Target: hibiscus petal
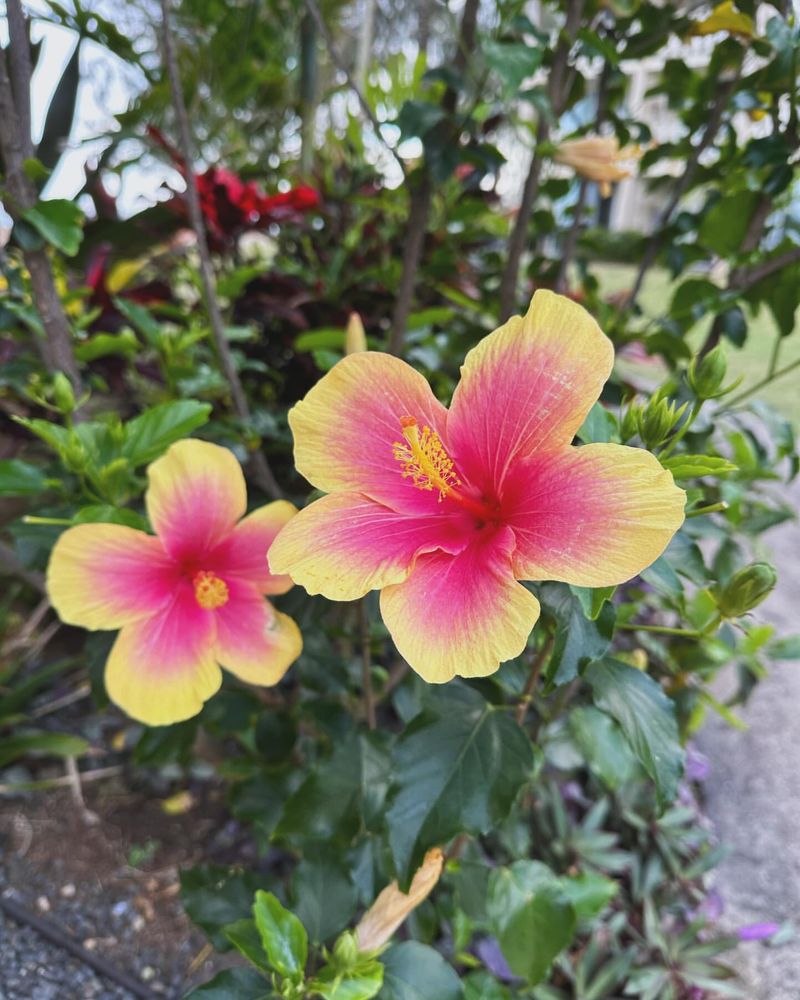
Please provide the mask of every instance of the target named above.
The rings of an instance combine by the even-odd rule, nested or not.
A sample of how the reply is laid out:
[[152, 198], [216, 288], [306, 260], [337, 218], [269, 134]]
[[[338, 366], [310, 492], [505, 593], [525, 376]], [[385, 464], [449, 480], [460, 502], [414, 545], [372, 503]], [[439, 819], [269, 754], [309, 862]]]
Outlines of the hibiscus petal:
[[457, 469], [487, 494], [496, 497], [513, 462], [539, 451], [553, 451], [570, 442], [598, 397], [613, 365], [613, 347], [589, 313], [571, 300], [542, 289], [536, 292], [526, 317], [514, 317], [482, 341], [467, 356], [448, 416], [447, 435]]
[[299, 472], [317, 488], [329, 493], [338, 491], [363, 492], [382, 503], [403, 511], [435, 511], [439, 492], [417, 489], [411, 480], [402, 476], [403, 467], [394, 456], [393, 445], [403, 441], [400, 417], [413, 416], [421, 428], [428, 426], [443, 442], [447, 411], [434, 397], [426, 380], [405, 362], [386, 354], [364, 352], [348, 356], [336, 364], [288, 414], [295, 441], [295, 463]]
[[457, 553], [466, 545], [470, 528], [467, 519], [460, 512], [417, 516], [403, 515], [358, 494], [339, 493], [324, 497], [310, 504], [286, 525], [270, 548], [269, 562], [272, 573], [287, 574], [311, 594], [321, 594], [332, 600], [355, 600], [369, 591], [402, 581], [407, 577], [418, 554], [439, 549]]
[[297, 507], [286, 501], [276, 501], [255, 510], [240, 522], [234, 529], [210, 554], [205, 564], [207, 568], [222, 574], [228, 579], [232, 577], [248, 581], [256, 585], [262, 594], [282, 594], [289, 590], [293, 584], [290, 577], [273, 575], [269, 570], [267, 554], [276, 536], [290, 519], [297, 514]]
[[166, 725], [185, 720], [197, 714], [204, 704], [221, 686], [221, 672], [214, 658], [215, 625], [214, 613], [199, 608], [191, 588], [184, 584], [178, 591], [170, 605], [152, 617], [124, 627], [113, 646], [106, 666], [105, 681], [109, 697], [128, 715], [148, 725]]
[[302, 649], [302, 637], [296, 623], [289, 617], [275, 610], [252, 585], [232, 583], [230, 587], [230, 601], [216, 612], [217, 635], [216, 644], [216, 656], [219, 663], [241, 680], [255, 685], [274, 685], [281, 679], [289, 667], [298, 657]]
[[172, 445], [163, 456], [151, 464], [148, 470], [149, 485], [146, 494], [146, 506], [153, 527], [169, 553], [178, 560], [201, 558], [233, 529], [246, 510], [246, 485], [240, 464], [231, 451], [210, 443], [194, 439], [185, 439]]
[[70, 528], [59, 537], [52, 551], [47, 573], [47, 591], [54, 608], [64, 622], [90, 629], [116, 629], [154, 614], [172, 598], [177, 584], [177, 570], [157, 538], [120, 524], [82, 524]]
[[400, 653], [417, 673], [430, 683], [446, 682], [456, 675], [467, 677], [482, 676], [495, 672], [501, 663], [520, 654], [539, 615], [539, 604], [535, 597], [513, 578], [511, 556], [514, 545], [513, 533], [506, 527], [492, 533], [484, 532], [464, 551], [455, 556], [440, 552], [420, 556], [407, 580], [382, 590], [380, 602], [382, 616]]
[[514, 573], [520, 579], [555, 580], [586, 587], [612, 586], [628, 580], [652, 563], [661, 554], [684, 519], [685, 494], [653, 455], [643, 450], [614, 444], [594, 444], [567, 449], [555, 455], [538, 456], [518, 464], [508, 477], [504, 499], [504, 516], [516, 535], [517, 548], [514, 553]]

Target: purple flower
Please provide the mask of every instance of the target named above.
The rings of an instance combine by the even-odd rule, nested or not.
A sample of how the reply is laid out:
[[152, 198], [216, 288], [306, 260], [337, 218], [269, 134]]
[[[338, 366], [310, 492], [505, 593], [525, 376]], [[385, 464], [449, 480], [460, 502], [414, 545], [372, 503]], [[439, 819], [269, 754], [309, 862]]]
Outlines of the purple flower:
[[687, 749], [685, 771], [686, 778], [691, 781], [700, 782], [707, 780], [711, 771], [709, 759], [694, 747], [690, 745]]
[[480, 939], [475, 947], [478, 956], [489, 971], [502, 981], [509, 982], [515, 978], [503, 955], [498, 942], [494, 937]]
[[738, 929], [738, 938], [743, 941], [756, 941], [768, 939], [778, 933], [781, 928], [780, 924], [773, 922], [764, 922], [747, 925]]

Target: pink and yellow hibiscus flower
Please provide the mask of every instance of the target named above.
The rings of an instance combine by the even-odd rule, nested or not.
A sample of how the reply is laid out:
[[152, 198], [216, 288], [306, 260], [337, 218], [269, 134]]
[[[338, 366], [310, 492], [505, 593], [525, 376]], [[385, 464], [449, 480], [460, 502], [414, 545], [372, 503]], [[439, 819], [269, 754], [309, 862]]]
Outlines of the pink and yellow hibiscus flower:
[[57, 540], [48, 566], [47, 587], [52, 604], [64, 622], [93, 630], [120, 630], [106, 663], [105, 682], [110, 699], [135, 719], [151, 725], [171, 724], [194, 716], [221, 685], [221, 666], [245, 682], [260, 685], [276, 684], [301, 651], [302, 640], [294, 620], [272, 608], [262, 595], [284, 593], [293, 585], [290, 578], [269, 573], [265, 555], [278, 531], [297, 513], [292, 503], [275, 501], [246, 516], [246, 486], [239, 462], [230, 450], [192, 438], [175, 443], [149, 467], [145, 506], [156, 536], [118, 524], [84, 524], [67, 529]]
[[576, 303], [547, 291], [537, 291], [526, 316], [512, 318], [468, 353], [449, 411], [437, 401], [425, 379], [401, 359], [369, 351], [344, 358], [289, 412], [297, 468], [313, 485], [329, 494], [305, 507], [280, 533], [268, 553], [271, 570], [333, 600], [353, 600], [379, 588], [382, 617], [401, 655], [428, 682], [444, 682], [455, 676], [483, 676], [522, 652], [540, 611], [538, 600], [518, 580], [555, 580], [586, 587], [612, 586], [627, 581], [657, 558], [683, 521], [685, 496], [654, 456], [640, 449], [613, 444], [570, 445], [613, 367], [613, 348], [592, 317]]

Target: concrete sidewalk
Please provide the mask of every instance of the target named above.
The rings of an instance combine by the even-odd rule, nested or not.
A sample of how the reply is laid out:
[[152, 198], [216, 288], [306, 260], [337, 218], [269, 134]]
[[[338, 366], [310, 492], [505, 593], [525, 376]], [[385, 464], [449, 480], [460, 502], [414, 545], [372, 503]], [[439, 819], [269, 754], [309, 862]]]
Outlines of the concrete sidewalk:
[[[711, 762], [711, 774], [707, 784], [707, 810], [717, 827], [721, 840], [732, 848], [731, 854], [719, 870], [716, 884], [725, 902], [723, 925], [729, 930], [751, 923], [793, 921], [799, 936], [783, 947], [773, 949], [756, 942], [741, 944], [737, 965], [745, 981], [747, 1000], [800, 1000], [800, 662], [790, 661], [776, 664], [770, 677], [760, 684], [741, 714], [749, 726], [747, 733], [733, 730], [717, 718], [709, 719], [698, 743]], [[776, 591], [756, 612], [758, 619], [775, 624], [778, 636], [800, 633], [800, 525], [792, 522], [776, 527], [766, 536], [780, 577]], [[800, 480], [789, 487], [790, 502], [800, 511]]]

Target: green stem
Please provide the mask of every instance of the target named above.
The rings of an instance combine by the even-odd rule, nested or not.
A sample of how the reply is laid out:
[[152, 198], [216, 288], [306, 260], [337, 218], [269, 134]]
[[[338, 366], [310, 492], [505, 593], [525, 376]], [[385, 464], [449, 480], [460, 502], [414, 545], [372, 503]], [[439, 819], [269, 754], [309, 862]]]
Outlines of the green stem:
[[664, 634], [677, 635], [693, 638], [699, 638], [704, 634], [697, 630], [691, 630], [678, 627], [674, 627], [629, 623], [623, 623], [616, 626], [620, 629], [634, 631], [645, 631]]
[[668, 457], [674, 450], [677, 445], [683, 438], [694, 422], [698, 415], [703, 404], [702, 400], [698, 400], [694, 405], [689, 415], [665, 448], [661, 450], [658, 457], [661, 459]]
[[799, 367], [800, 367], [800, 357], [798, 359], [782, 368], [775, 371], [769, 376], [762, 379], [732, 399], [728, 401], [728, 407], [733, 406], [738, 404], [765, 386], [787, 374]]
[[546, 660], [551, 652], [554, 641], [554, 635], [549, 635], [540, 651], [533, 658], [529, 675], [515, 712], [515, 719], [518, 724], [522, 724]]
[[716, 512], [720, 512], [728, 509], [728, 503], [724, 501], [720, 501], [691, 511], [686, 514], [686, 518], [692, 518]]
[[71, 526], [73, 523], [72, 519], [47, 517], [43, 516], [27, 515], [23, 517], [23, 523], [29, 524], [52, 525], [58, 525]]
[[782, 335], [780, 331], [777, 332], [770, 357], [767, 374], [767, 378], [770, 379], [774, 377], [777, 366], [782, 340]]

